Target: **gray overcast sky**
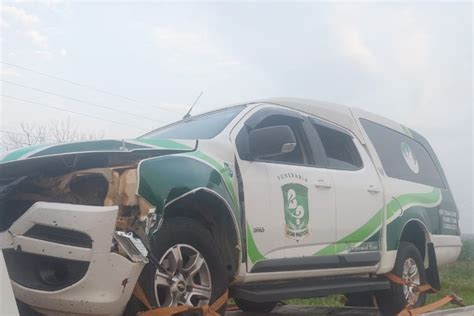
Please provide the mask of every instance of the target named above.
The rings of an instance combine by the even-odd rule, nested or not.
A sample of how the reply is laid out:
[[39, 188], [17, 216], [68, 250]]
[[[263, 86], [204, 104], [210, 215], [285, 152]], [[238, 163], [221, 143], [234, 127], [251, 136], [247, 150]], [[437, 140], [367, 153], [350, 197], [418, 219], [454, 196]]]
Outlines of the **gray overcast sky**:
[[[204, 93], [197, 107], [197, 113], [225, 104], [260, 98], [282, 96], [303, 97], [335, 102], [362, 108], [401, 122], [423, 134], [433, 145], [444, 167], [461, 212], [461, 225], [464, 232], [474, 232], [472, 199], [473, 191], [473, 129], [472, 94], [473, 86], [472, 63], [473, 34], [472, 21], [473, 10], [471, 2], [445, 3], [321, 3], [242, 3], [86, 2], [47, 1], [43, 2], [3, 1], [1, 7], [1, 60], [139, 100], [139, 103], [105, 94], [2, 64], [1, 79], [136, 113], [161, 120], [154, 122], [69, 100], [1, 82], [1, 93], [131, 124], [148, 129], [179, 119], [202, 89]], [[139, 129], [70, 114], [1, 97], [1, 129], [16, 130], [21, 121], [41, 123], [69, 117], [82, 129], [89, 131], [103, 131], [107, 138], [132, 138], [143, 132]]]

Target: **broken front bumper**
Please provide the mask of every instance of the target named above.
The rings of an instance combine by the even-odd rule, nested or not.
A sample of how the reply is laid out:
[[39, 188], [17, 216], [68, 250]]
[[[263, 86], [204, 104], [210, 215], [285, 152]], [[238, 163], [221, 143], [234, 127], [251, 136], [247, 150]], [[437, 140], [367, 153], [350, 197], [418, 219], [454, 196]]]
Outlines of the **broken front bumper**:
[[49, 315], [74, 314], [103, 315], [119, 315], [123, 312], [145, 263], [135, 262], [113, 251], [113, 241], [118, 210], [116, 206], [106, 207], [88, 206], [58, 203], [36, 202], [5, 231], [0, 233], [0, 246], [3, 250], [16, 298], [30, 305], [37, 310]]

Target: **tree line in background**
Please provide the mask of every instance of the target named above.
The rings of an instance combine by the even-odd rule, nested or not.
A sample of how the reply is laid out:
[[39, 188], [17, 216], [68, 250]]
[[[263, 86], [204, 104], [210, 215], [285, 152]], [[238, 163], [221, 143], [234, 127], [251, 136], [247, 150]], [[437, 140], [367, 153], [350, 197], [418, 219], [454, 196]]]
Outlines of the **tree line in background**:
[[459, 260], [473, 261], [474, 259], [474, 238], [470, 238], [472, 239], [467, 239], [463, 240], [463, 244]]
[[59, 121], [53, 120], [45, 124], [41, 124], [21, 122], [18, 131], [4, 131], [1, 136], [0, 141], [0, 145], [3, 150], [10, 150], [28, 146], [46, 143], [60, 143], [103, 139], [105, 133], [101, 132], [83, 131], [78, 129], [76, 125], [72, 123], [70, 119]]

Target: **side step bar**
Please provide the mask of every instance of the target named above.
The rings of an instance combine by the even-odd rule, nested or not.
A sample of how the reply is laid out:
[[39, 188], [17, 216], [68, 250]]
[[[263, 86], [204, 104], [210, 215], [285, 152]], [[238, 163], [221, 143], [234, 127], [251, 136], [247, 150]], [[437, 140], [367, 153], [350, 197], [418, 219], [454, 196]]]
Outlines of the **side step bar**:
[[337, 278], [316, 278], [302, 279], [274, 282], [257, 283], [234, 285], [230, 290], [231, 296], [254, 302], [267, 302], [298, 298], [308, 298], [338, 294], [342, 294], [360, 292], [366, 292], [389, 289], [391, 284], [387, 279], [383, 278], [355, 277], [339, 277]]

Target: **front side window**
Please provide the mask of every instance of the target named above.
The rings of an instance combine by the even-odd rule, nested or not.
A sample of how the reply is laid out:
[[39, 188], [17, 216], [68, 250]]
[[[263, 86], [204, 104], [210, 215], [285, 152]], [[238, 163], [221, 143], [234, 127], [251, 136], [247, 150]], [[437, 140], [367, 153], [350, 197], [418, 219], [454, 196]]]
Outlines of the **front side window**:
[[343, 170], [359, 170], [362, 166], [362, 161], [359, 153], [353, 141], [352, 136], [342, 131], [319, 123], [313, 122], [313, 125], [316, 129], [318, 133], [325, 151], [328, 161], [328, 168]]
[[167, 126], [158, 129], [142, 136], [139, 138], [154, 139], [209, 139], [215, 137], [246, 107], [244, 106], [236, 106], [230, 108], [200, 115], [195, 117], [191, 117]]
[[394, 178], [415, 182], [440, 188], [444, 188], [445, 186], [440, 174], [431, 156], [424, 146], [416, 140], [401, 133], [379, 124], [365, 119], [360, 119], [361, 123], [375, 148], [380, 159], [387, 176]]

